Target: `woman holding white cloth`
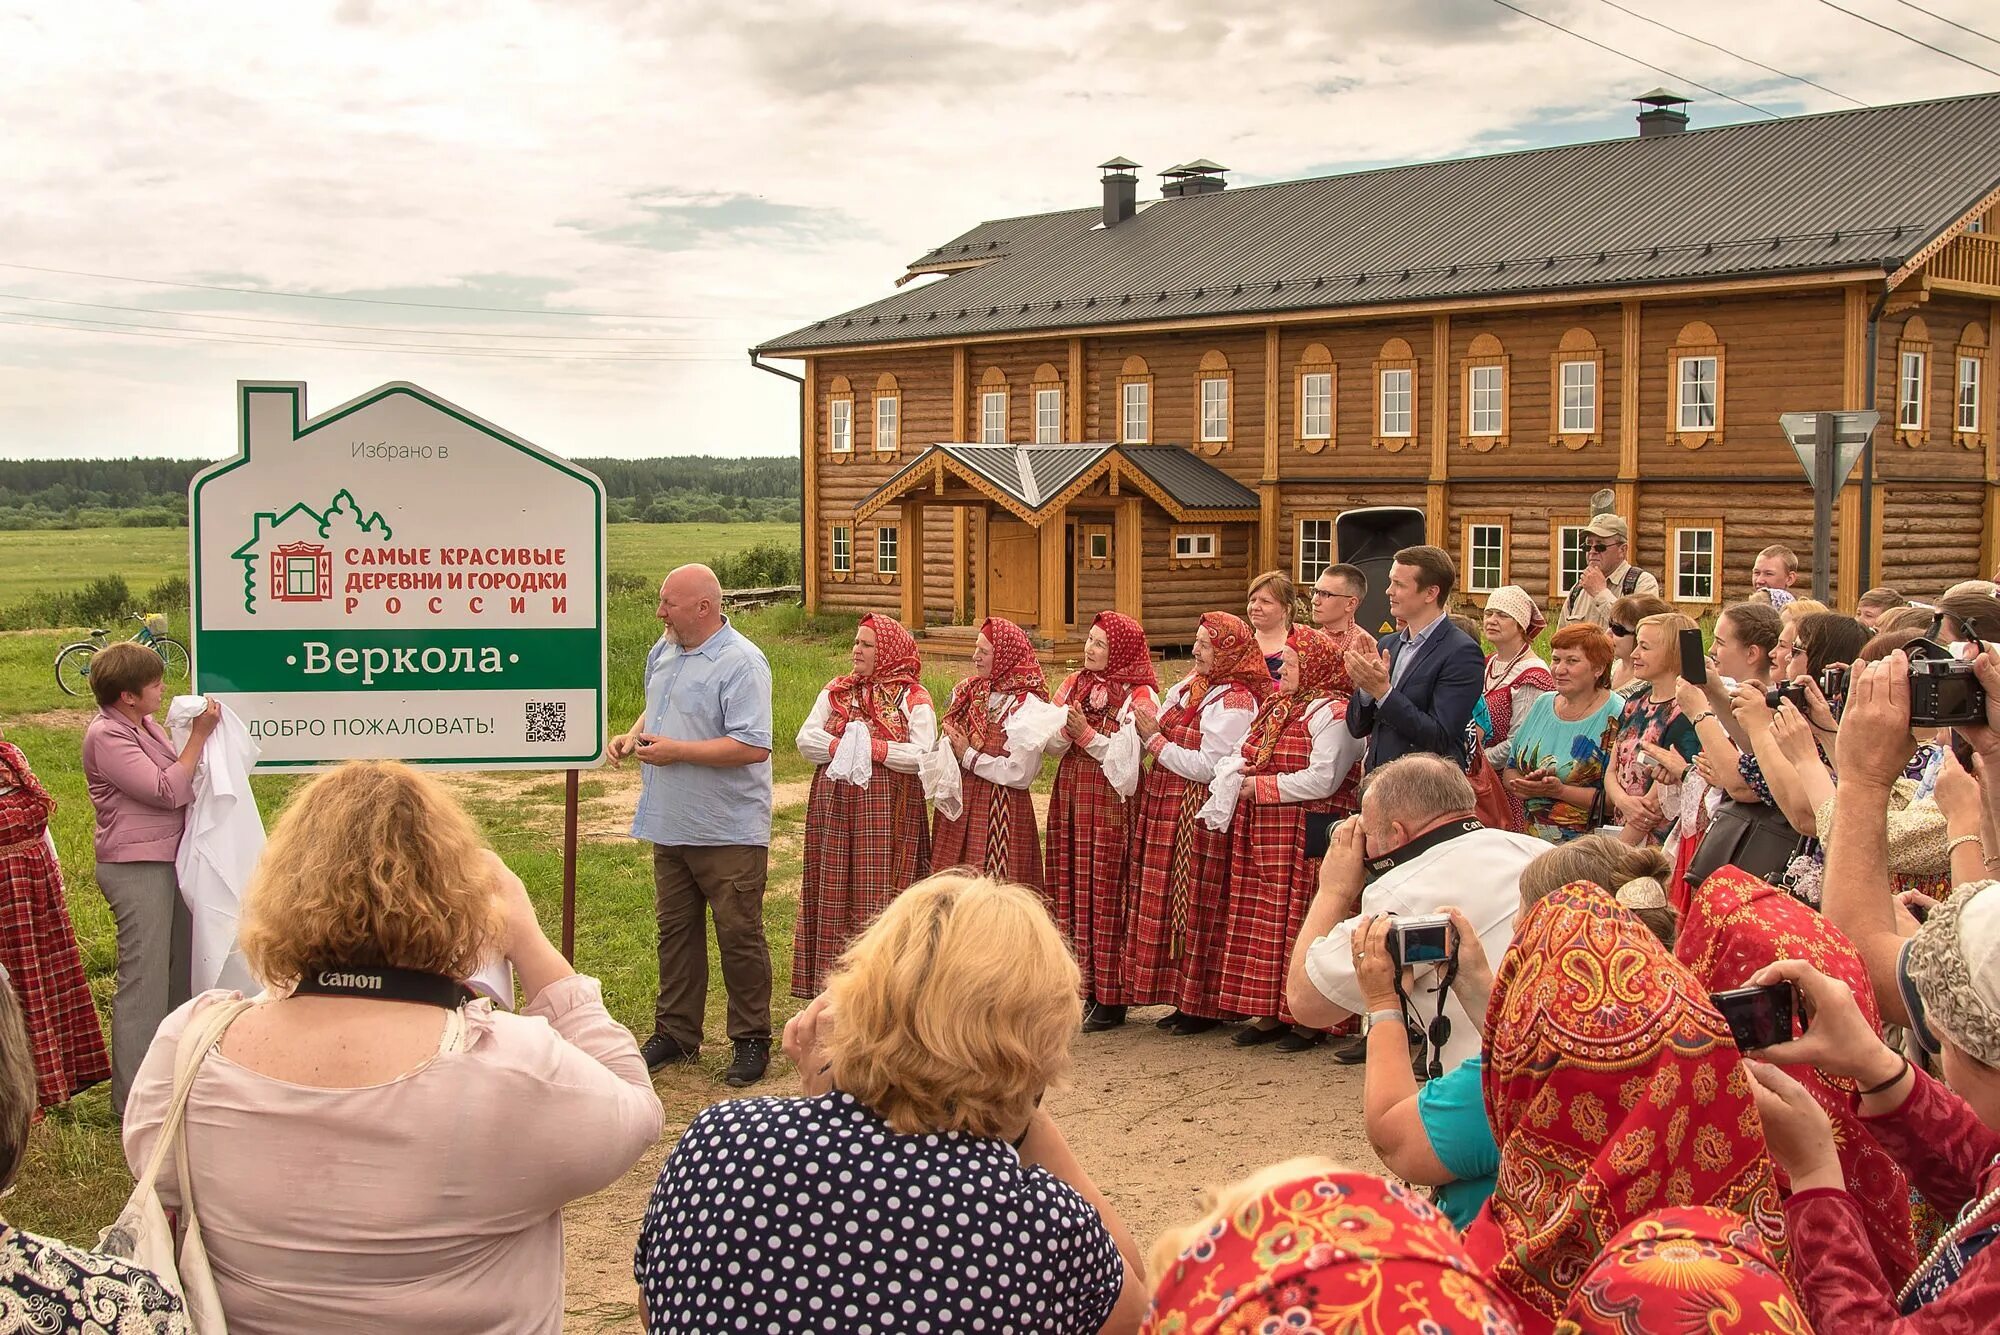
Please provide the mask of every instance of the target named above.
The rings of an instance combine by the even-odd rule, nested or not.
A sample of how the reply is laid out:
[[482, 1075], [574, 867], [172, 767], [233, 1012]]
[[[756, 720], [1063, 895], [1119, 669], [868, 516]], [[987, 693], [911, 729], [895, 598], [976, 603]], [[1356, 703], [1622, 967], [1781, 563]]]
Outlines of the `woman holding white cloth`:
[[829, 681], [797, 734], [798, 751], [816, 767], [808, 799], [800, 906], [795, 933], [791, 994], [803, 1000], [815, 997], [845, 947], [905, 888], [929, 873], [931, 840], [919, 767], [923, 755], [936, 746], [939, 725], [931, 699], [921, 682], [921, 661], [912, 633], [891, 618], [872, 613], [861, 619], [852, 650], [852, 672]]

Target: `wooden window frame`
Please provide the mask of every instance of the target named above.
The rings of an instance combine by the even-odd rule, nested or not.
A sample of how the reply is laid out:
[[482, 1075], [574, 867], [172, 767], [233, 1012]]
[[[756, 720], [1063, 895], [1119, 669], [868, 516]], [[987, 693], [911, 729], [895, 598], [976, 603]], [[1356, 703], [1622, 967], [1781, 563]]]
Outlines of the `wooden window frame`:
[[[1986, 431], [1989, 350], [1985, 330], [1975, 322], [1969, 322], [1961, 332], [1959, 341], [1954, 348], [1951, 406], [1952, 437], [1964, 448], [1976, 449], [1983, 443]], [[1972, 426], [1962, 425], [1963, 396], [1965, 385], [1964, 376], [1968, 362], [1973, 368]]]
[[[1113, 546], [1113, 530], [1110, 524], [1090, 523], [1082, 526], [1081, 533], [1082, 551], [1085, 565], [1091, 569], [1108, 569], [1111, 565]], [[1099, 556], [1093, 548], [1101, 540], [1104, 547], [1104, 555]]]
[[[997, 389], [987, 387], [980, 390], [980, 418], [981, 428], [980, 443], [992, 445], [1004, 445], [1009, 443], [1010, 406], [1008, 390], [1004, 387]], [[994, 399], [998, 400], [999, 438], [994, 440], [990, 409]]]
[[[894, 376], [885, 372], [878, 380], [873, 400], [871, 419], [871, 441], [874, 457], [900, 457], [901, 429], [902, 425], [900, 388]], [[890, 404], [894, 429], [886, 448], [883, 443], [882, 423], [884, 403]]]
[[[1126, 357], [1117, 380], [1117, 395], [1118, 441], [1122, 444], [1147, 444], [1152, 442], [1152, 416], [1154, 377], [1143, 357], [1135, 355]], [[1136, 439], [1128, 434], [1129, 416], [1127, 406], [1128, 388], [1135, 385], [1145, 387], [1144, 434]]]
[[[1371, 387], [1372, 391], [1372, 443], [1376, 447], [1392, 453], [1400, 452], [1415, 443], [1422, 428], [1421, 411], [1421, 378], [1419, 360], [1408, 343], [1398, 337], [1386, 342], [1372, 365]], [[1406, 371], [1409, 376], [1409, 429], [1407, 433], [1391, 435], [1385, 431], [1385, 377], [1389, 372]]]
[[[1170, 531], [1169, 559], [1171, 568], [1179, 569], [1198, 568], [1220, 569], [1222, 558], [1219, 528], [1204, 526], [1174, 526]], [[1184, 539], [1206, 539], [1209, 552], [1205, 555], [1181, 555], [1180, 542]]]
[[[1588, 513], [1575, 514], [1551, 514], [1549, 518], [1549, 594], [1551, 607], [1559, 605], [1569, 594], [1569, 586], [1563, 582], [1563, 554], [1565, 530], [1572, 530], [1584, 535], [1592, 518]], [[1580, 559], [1587, 564], [1588, 554], [1580, 549], [1587, 538], [1581, 538], [1579, 542]]]
[[[1462, 442], [1466, 448], [1482, 453], [1507, 446], [1511, 438], [1511, 386], [1510, 359], [1497, 337], [1483, 333], [1474, 338], [1462, 363]], [[1474, 430], [1474, 380], [1478, 372], [1497, 370], [1499, 375], [1499, 418], [1497, 430], [1482, 432]]]
[[[1297, 587], [1304, 589], [1315, 582], [1318, 576], [1325, 569], [1340, 563], [1337, 528], [1338, 512], [1330, 511], [1298, 511], [1293, 513], [1294, 559], [1294, 577]], [[1328, 558], [1326, 565], [1309, 577], [1305, 574], [1304, 559], [1305, 537], [1301, 529], [1305, 523], [1325, 523], [1328, 528], [1327, 544]], [[1305, 595], [1310, 602], [1310, 591]]]
[[[857, 425], [855, 406], [856, 397], [850, 381], [843, 375], [835, 375], [829, 382], [827, 444], [827, 455], [832, 462], [843, 464], [853, 459], [855, 452]], [[846, 404], [847, 428], [847, 443], [845, 449], [834, 449], [833, 421], [835, 404]]]
[[[1579, 327], [1566, 333], [1558, 350], [1551, 355], [1550, 443], [1574, 451], [1603, 440], [1604, 353], [1588, 330]], [[1564, 426], [1564, 371], [1568, 365], [1588, 365], [1592, 366], [1592, 425], [1585, 431], [1570, 430]]]
[[[1720, 444], [1724, 439], [1727, 419], [1726, 348], [1706, 322], [1692, 321], [1683, 327], [1667, 354], [1667, 440], [1693, 451], [1711, 443]], [[1704, 428], [1682, 428], [1681, 423], [1682, 364], [1686, 359], [1713, 358], [1715, 365], [1714, 425]]]
[[[1461, 566], [1464, 576], [1462, 592], [1469, 596], [1484, 596], [1509, 584], [1511, 517], [1504, 512], [1469, 512], [1461, 515]], [[1473, 531], [1475, 527], [1498, 527], [1500, 534], [1498, 582], [1489, 587], [1475, 587], [1473, 581], [1475, 566], [1473, 558]]]
[[[1062, 387], [1060, 383], [1037, 382], [1032, 386], [1034, 419], [1031, 437], [1035, 444], [1058, 444], [1062, 442], [1064, 434]], [[1053, 436], [1047, 440], [1043, 438], [1041, 417], [1042, 401], [1044, 395], [1053, 395], [1055, 399], [1055, 419]]]
[[[852, 524], [833, 524], [828, 526], [828, 577], [835, 582], [851, 582], [854, 573], [853, 528]], [[842, 535], [846, 540], [846, 563], [844, 567], [840, 564]]]
[[[1911, 447], [1921, 446], [1927, 441], [1929, 422], [1927, 403], [1932, 358], [1929, 345], [1900, 340], [1897, 349], [1896, 380], [1897, 388], [1895, 426], [1895, 438]], [[1907, 368], [1913, 360], [1916, 367], [1914, 396], [1909, 392], [1910, 378]], [[1916, 420], [1907, 420], [1912, 412]]]
[[[874, 558], [877, 581], [884, 584], [893, 583], [899, 579], [901, 571], [900, 523], [875, 524], [875, 543]], [[893, 568], [884, 569], [882, 562], [882, 542], [884, 535], [892, 535], [894, 544]]]
[[[1338, 429], [1338, 367], [1323, 344], [1312, 343], [1302, 350], [1294, 378], [1294, 442], [1297, 448], [1308, 453], [1320, 453], [1334, 448]], [[1319, 375], [1327, 378], [1326, 414], [1326, 429], [1324, 433], [1314, 433], [1307, 430], [1307, 381]]]
[[[1663, 594], [1666, 601], [1676, 607], [1718, 608], [1723, 604], [1726, 585], [1724, 566], [1725, 525], [1721, 515], [1670, 516], [1664, 522]], [[1708, 530], [1713, 536], [1711, 579], [1711, 595], [1706, 599], [1681, 596], [1680, 571], [1680, 534]]]
[[[1234, 442], [1234, 374], [1225, 355], [1218, 350], [1212, 349], [1202, 356], [1194, 375], [1192, 446], [1201, 454], [1214, 455], [1230, 450]], [[1213, 438], [1207, 435], [1206, 399], [1210, 382], [1220, 382], [1222, 386], [1223, 408], [1222, 435]]]

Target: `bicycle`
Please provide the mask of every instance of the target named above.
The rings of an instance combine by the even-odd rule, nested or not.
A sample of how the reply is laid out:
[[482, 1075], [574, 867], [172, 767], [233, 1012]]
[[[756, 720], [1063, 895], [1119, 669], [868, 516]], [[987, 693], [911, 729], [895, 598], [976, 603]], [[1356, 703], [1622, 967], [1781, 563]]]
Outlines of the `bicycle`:
[[[150, 648], [161, 657], [165, 666], [165, 680], [171, 686], [177, 686], [189, 680], [190, 658], [184, 643], [165, 634], [170, 622], [165, 614], [148, 614], [131, 614], [125, 619], [139, 622], [139, 629], [130, 640]], [[109, 644], [109, 631], [104, 628], [91, 628], [88, 639], [64, 646], [56, 655], [54, 669], [59, 687], [72, 697], [90, 694], [88, 674], [91, 659]]]

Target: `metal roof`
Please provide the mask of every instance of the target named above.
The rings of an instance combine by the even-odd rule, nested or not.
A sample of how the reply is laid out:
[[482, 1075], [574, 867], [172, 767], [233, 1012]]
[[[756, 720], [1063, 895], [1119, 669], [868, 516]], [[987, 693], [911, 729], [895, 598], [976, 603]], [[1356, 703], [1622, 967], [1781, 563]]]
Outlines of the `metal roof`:
[[1276, 313], [1400, 302], [1901, 266], [2000, 185], [2000, 94], [1985, 94], [1418, 164], [1149, 201], [1131, 218], [1106, 230], [1100, 206], [984, 222], [911, 264], [911, 275], [957, 265], [972, 266], [769, 341], [756, 351], [778, 355], [829, 347], [1234, 314]]
[[1184, 447], [1169, 445], [1134, 446], [1105, 444], [1005, 445], [938, 443], [926, 449], [857, 505], [856, 513], [864, 518], [923, 483], [923, 478], [943, 463], [954, 464], [1010, 499], [1016, 512], [1027, 518], [1038, 515], [1049, 503], [1112, 454], [1134, 467], [1163, 495], [1171, 511], [1259, 511], [1259, 495]]
[[1261, 501], [1255, 492], [1184, 447], [1168, 445], [1121, 446], [1121, 457], [1141, 471], [1186, 510], [1256, 509]]

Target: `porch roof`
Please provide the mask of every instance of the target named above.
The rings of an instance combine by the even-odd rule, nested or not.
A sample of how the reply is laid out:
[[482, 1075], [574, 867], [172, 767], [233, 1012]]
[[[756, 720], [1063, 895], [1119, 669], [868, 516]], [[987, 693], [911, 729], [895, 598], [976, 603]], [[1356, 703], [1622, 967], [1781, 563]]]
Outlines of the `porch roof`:
[[1036, 528], [1108, 473], [1152, 499], [1179, 522], [1254, 520], [1261, 514], [1258, 494], [1183, 447], [1164, 445], [1133, 446], [1104, 443], [1025, 445], [938, 443], [929, 447], [856, 506], [859, 521], [930, 484], [941, 489], [947, 475], [960, 481]]

